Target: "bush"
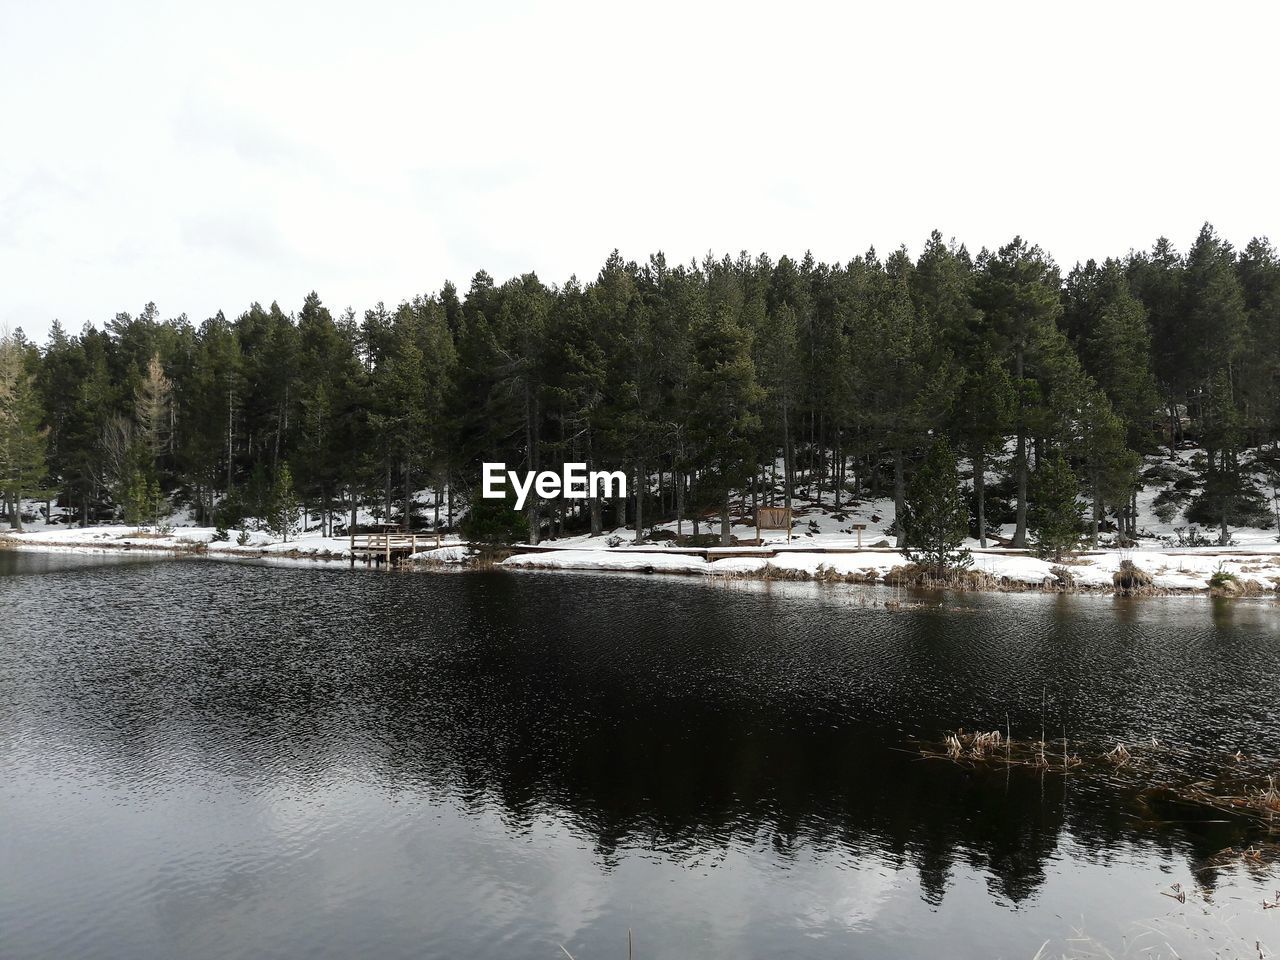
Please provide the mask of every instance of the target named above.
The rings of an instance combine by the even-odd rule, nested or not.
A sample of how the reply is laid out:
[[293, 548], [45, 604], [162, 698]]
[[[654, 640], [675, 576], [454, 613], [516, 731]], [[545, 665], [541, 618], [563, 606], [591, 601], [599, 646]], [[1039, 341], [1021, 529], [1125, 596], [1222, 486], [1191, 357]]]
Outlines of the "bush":
[[1219, 567], [1211, 576], [1208, 581], [1210, 588], [1228, 593], [1240, 593], [1240, 585], [1239, 578], [1234, 574]]
[[1201, 534], [1197, 526], [1193, 525], [1188, 528], [1179, 527], [1174, 529], [1178, 547], [1199, 547], [1215, 545], [1215, 541], [1210, 540]]
[[515, 495], [509, 490], [503, 499], [481, 497], [479, 490], [473, 491], [468, 512], [460, 525], [463, 534], [474, 547], [481, 547], [491, 551], [497, 548], [527, 541], [529, 536], [529, 529], [527, 519], [523, 512], [515, 510]]
[[1124, 595], [1133, 595], [1151, 590], [1154, 584], [1151, 575], [1137, 566], [1130, 559], [1124, 559], [1120, 564], [1118, 569], [1113, 575], [1113, 585], [1117, 593]]
[[246, 546], [249, 542], [250, 536], [248, 530], [241, 530], [237, 537], [236, 542], [239, 546]]
[[1189, 498], [1188, 493], [1175, 489], [1162, 491], [1153, 499], [1153, 511], [1158, 519], [1163, 523], [1171, 523], [1183, 509]]

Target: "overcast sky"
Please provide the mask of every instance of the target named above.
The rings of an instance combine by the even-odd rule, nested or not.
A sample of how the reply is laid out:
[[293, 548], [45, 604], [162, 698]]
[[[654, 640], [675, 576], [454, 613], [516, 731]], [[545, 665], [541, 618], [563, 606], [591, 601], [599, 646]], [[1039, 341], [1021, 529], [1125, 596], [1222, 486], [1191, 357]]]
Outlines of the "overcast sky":
[[635, 260], [661, 248], [671, 260], [741, 250], [845, 260], [873, 245], [884, 252], [904, 243], [914, 252], [934, 226], [979, 250], [1021, 234], [1047, 248], [1062, 265], [1146, 246], [1163, 233], [1184, 250], [1206, 218], [1238, 246], [1258, 234], [1280, 234], [1280, 190], [1276, 186], [1280, 5], [1100, 3], [637, 4], [359, 3], [71, 3], [0, 0], [0, 322], [41, 339], [55, 316], [72, 329], [156, 302], [163, 316], [237, 314], [255, 300], [295, 310], [313, 287], [332, 308], [398, 301], [453, 280], [463, 290], [480, 267], [501, 279], [532, 269], [548, 282], [593, 277], [612, 248]]

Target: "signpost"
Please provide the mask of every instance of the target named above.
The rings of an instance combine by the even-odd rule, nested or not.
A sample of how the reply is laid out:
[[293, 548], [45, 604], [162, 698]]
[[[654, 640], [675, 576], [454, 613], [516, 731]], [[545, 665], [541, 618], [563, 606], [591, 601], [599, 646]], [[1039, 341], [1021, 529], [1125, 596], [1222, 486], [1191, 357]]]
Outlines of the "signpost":
[[756, 521], [757, 541], [760, 541], [761, 530], [771, 529], [786, 530], [789, 544], [791, 540], [792, 512], [790, 507], [759, 507], [757, 511]]

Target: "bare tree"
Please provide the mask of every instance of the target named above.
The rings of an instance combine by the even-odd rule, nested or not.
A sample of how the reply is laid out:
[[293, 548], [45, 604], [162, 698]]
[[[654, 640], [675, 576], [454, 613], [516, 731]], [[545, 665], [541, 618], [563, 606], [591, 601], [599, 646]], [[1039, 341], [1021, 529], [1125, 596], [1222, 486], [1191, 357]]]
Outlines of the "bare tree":
[[97, 482], [119, 498], [133, 470], [134, 429], [133, 424], [128, 418], [118, 415], [109, 419], [104, 425], [99, 439], [100, 457], [97, 464], [98, 470]]
[[141, 438], [154, 459], [167, 450], [172, 435], [170, 411], [173, 387], [172, 381], [165, 376], [158, 354], [152, 357], [148, 365], [147, 374], [138, 386], [135, 395], [135, 412]]

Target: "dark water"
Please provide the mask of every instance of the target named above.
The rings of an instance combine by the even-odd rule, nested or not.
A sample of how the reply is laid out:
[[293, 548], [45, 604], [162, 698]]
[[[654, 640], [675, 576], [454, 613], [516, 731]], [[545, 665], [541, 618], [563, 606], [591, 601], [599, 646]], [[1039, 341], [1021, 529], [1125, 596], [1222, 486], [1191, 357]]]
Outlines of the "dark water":
[[[1081, 778], [968, 771], [915, 757], [910, 743], [958, 727], [1005, 726], [1028, 736], [1065, 727], [1073, 739], [1175, 741], [1207, 760], [1240, 747], [1280, 760], [1280, 615], [1272, 603], [1025, 596], [960, 597], [960, 609], [892, 611], [858, 605], [865, 592], [801, 585], [728, 589], [683, 579], [514, 574], [390, 576], [335, 568], [255, 567], [194, 560], [123, 562], [0, 552], [0, 953], [10, 958], [542, 958], [623, 959], [631, 928], [637, 957], [1030, 957], [1081, 927], [1118, 950], [1136, 921], [1162, 916], [1200, 943], [1280, 943], [1280, 910], [1260, 910], [1278, 880], [1265, 869], [1205, 866], [1223, 847], [1257, 841], [1241, 823], [1153, 822], [1130, 802]], [[1160, 894], [1177, 881], [1194, 893], [1186, 907]]]

